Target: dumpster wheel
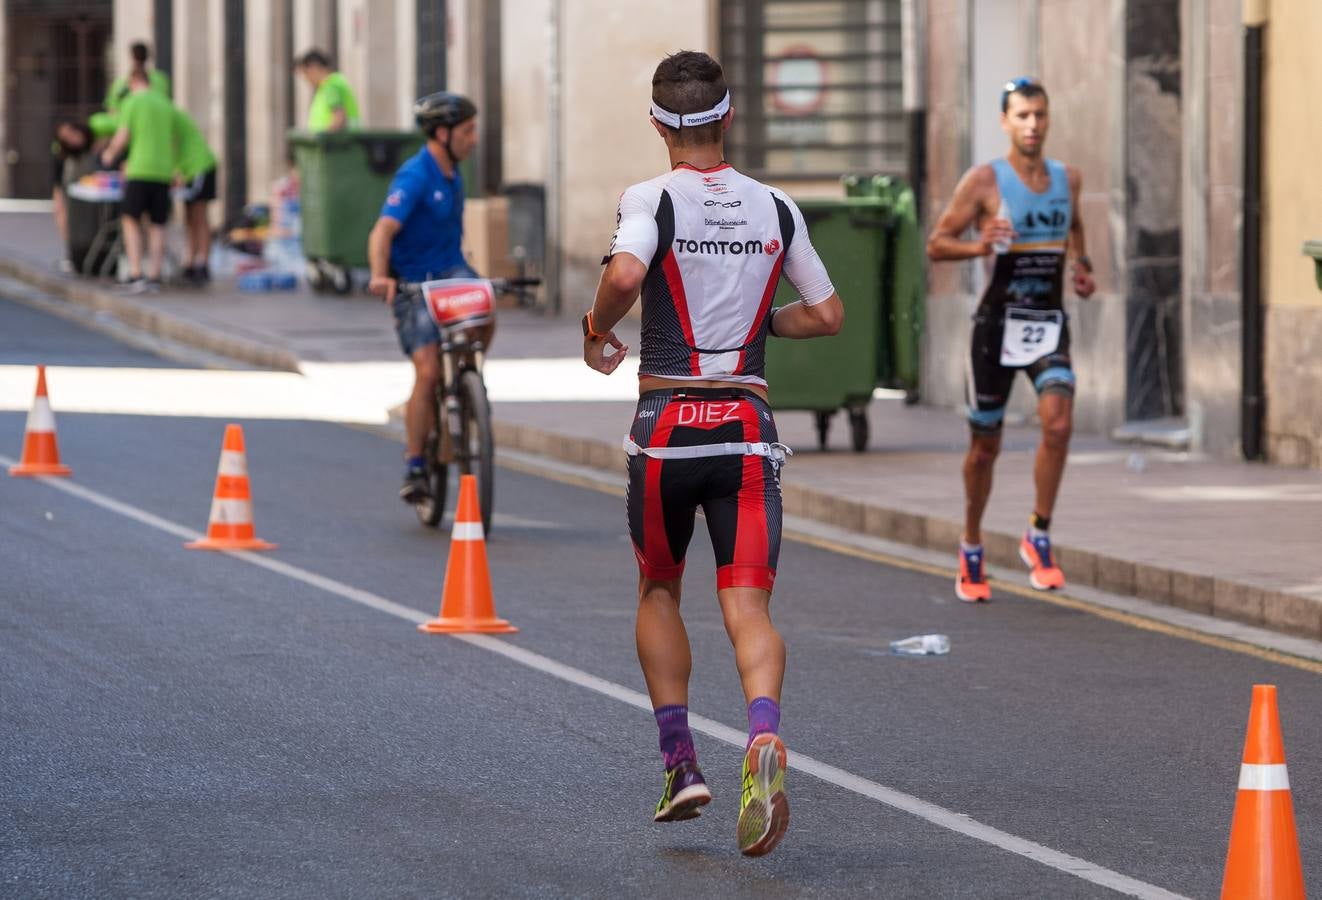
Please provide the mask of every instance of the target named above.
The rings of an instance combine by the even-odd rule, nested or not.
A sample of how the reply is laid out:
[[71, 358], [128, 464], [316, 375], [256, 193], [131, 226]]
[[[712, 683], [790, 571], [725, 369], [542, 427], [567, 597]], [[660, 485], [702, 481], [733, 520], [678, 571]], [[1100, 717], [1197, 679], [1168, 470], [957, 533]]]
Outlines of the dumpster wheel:
[[336, 294], [343, 295], [348, 294], [352, 287], [352, 281], [350, 269], [346, 266], [334, 265], [328, 265], [328, 278], [329, 286]]
[[867, 413], [865, 409], [849, 409], [849, 419], [851, 439], [851, 445], [854, 451], [863, 453], [867, 448], [870, 434]]
[[814, 413], [818, 442], [818, 447], [820, 451], [826, 451], [829, 433], [831, 420], [835, 411], [818, 411]]
[[310, 259], [305, 262], [305, 278], [311, 290], [318, 293], [324, 292], [328, 286], [328, 281], [319, 261]]

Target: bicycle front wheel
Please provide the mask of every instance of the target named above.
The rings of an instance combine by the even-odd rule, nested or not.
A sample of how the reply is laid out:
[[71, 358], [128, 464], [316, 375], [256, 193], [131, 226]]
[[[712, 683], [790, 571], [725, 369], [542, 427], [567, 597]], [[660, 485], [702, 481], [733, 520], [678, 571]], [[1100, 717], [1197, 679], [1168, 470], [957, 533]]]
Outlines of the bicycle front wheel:
[[462, 444], [459, 455], [460, 473], [476, 475], [478, 486], [478, 493], [484, 533], [490, 536], [491, 530], [494, 490], [494, 443], [491, 430], [490, 409], [484, 382], [479, 372], [470, 369], [461, 373], [460, 394], [462, 408]]

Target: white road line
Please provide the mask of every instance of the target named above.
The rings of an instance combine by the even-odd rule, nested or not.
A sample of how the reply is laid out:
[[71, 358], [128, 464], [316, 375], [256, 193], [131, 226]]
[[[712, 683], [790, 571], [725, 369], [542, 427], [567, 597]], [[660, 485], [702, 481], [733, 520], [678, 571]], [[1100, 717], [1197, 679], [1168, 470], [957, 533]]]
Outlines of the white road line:
[[[790, 754], [789, 767], [856, 794], [913, 815], [938, 826], [1023, 857], [1075, 877], [1144, 900], [1188, 900], [1180, 895], [1001, 830], [794, 751]], [[556, 678], [651, 713], [650, 700], [641, 693], [509, 643], [485, 635], [455, 635], [460, 640]], [[227, 552], [232, 557], [356, 603], [416, 624], [431, 618], [427, 614], [363, 590], [269, 557], [247, 552]], [[200, 533], [65, 479], [39, 478], [44, 484], [147, 526], [189, 541], [201, 537]], [[746, 733], [704, 717], [689, 715], [690, 729], [742, 749], [746, 742]], [[17, 462], [0, 454], [0, 466], [7, 467]]]

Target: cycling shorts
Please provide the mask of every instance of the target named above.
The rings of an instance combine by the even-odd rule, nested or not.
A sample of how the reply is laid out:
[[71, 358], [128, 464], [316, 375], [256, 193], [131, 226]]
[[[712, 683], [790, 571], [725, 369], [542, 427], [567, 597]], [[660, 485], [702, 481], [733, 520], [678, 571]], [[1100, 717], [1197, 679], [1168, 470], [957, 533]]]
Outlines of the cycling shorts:
[[1060, 340], [1056, 350], [1024, 368], [1007, 367], [1000, 364], [1004, 319], [1000, 312], [979, 312], [975, 315], [972, 333], [969, 383], [967, 388], [968, 418], [971, 429], [976, 433], [995, 434], [1001, 429], [1015, 374], [1022, 371], [1031, 380], [1038, 395], [1057, 393], [1074, 396], [1075, 379], [1070, 356], [1070, 335], [1068, 323], [1063, 325]]
[[[773, 588], [781, 541], [782, 513], [778, 463], [768, 456], [732, 455], [660, 460], [642, 454], [628, 457], [627, 507], [630, 533], [642, 576], [660, 581], [680, 578], [699, 506], [704, 512], [717, 564], [717, 590], [733, 587]], [[641, 395], [629, 437], [641, 448], [693, 446], [728, 442], [775, 443], [778, 437], [769, 405], [751, 391], [729, 388], [697, 388], [650, 391]]]

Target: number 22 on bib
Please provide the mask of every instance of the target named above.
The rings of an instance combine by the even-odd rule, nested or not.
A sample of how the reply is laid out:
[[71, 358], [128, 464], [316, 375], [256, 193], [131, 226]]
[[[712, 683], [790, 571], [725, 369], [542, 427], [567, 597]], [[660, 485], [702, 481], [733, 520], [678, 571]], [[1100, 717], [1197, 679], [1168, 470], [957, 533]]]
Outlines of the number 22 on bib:
[[1021, 307], [1007, 307], [1005, 311], [1004, 328], [1000, 360], [1002, 366], [1020, 368], [1028, 366], [1058, 349], [1065, 315], [1059, 310], [1039, 310]]

